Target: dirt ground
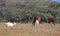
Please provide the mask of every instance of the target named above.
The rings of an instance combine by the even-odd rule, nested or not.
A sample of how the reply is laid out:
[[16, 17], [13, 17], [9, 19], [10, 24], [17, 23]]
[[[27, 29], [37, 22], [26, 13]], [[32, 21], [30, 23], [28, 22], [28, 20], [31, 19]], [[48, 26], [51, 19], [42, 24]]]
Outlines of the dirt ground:
[[60, 36], [60, 24], [53, 25], [53, 24], [44, 23], [37, 25], [39, 26], [34, 26], [30, 23], [25, 24], [21, 23], [16, 23], [18, 24], [14, 26], [10, 29], [8, 29], [4, 23], [6, 22], [0, 22], [0, 36]]

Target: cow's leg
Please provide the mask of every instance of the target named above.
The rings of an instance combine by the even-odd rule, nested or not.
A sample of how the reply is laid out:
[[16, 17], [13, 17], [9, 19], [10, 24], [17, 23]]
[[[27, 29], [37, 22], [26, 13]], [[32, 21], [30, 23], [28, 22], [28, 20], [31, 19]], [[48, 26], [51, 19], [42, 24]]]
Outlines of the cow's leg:
[[55, 22], [53, 20], [52, 24], [55, 25]]

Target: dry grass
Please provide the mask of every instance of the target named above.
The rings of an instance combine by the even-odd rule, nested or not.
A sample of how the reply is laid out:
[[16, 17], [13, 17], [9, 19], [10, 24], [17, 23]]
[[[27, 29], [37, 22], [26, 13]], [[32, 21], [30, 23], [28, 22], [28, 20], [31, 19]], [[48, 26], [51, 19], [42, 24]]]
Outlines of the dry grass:
[[55, 26], [51, 24], [46, 24], [46, 23], [38, 25], [40, 26], [35, 26], [35, 27], [30, 23], [27, 24], [17, 23], [18, 24], [11, 29], [8, 29], [4, 23], [5, 22], [0, 22], [0, 36], [60, 36], [60, 24], [56, 24]]

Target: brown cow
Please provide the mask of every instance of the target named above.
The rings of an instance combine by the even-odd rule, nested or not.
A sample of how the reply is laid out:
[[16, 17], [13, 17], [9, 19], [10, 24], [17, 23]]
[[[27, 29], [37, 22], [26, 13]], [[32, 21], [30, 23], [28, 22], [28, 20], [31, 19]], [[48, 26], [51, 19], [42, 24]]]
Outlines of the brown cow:
[[49, 23], [51, 23], [55, 25], [55, 18], [51, 17], [48, 18]]

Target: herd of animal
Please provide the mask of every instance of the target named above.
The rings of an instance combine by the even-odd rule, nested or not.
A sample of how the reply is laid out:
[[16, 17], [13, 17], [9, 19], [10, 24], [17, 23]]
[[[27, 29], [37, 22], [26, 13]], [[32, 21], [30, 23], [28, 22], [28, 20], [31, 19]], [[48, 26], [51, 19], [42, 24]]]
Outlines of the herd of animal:
[[[35, 18], [34, 16], [33, 23], [31, 24], [36, 25], [34, 24], [39, 24], [41, 21], [41, 17], [40, 16], [36, 16]], [[53, 23], [51, 24], [55, 25], [55, 21], [56, 22], [54, 17], [49, 17], [48, 19], [48, 23]]]
[[[37, 26], [40, 22], [41, 21], [41, 17], [40, 16], [36, 16], [36, 18], [35, 16], [32, 22], [33, 25], [37, 24]], [[8, 28], [12, 28], [13, 26], [17, 24], [18, 23], [12, 22], [9, 22], [5, 23]], [[55, 26], [55, 18], [51, 17], [48, 18], [49, 24], [50, 22], [53, 23]]]

